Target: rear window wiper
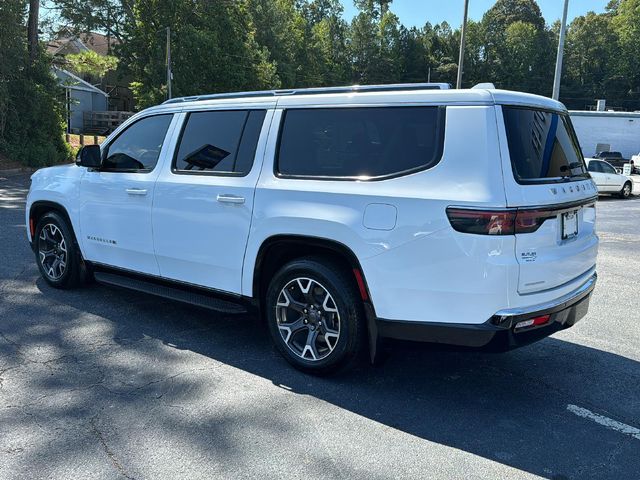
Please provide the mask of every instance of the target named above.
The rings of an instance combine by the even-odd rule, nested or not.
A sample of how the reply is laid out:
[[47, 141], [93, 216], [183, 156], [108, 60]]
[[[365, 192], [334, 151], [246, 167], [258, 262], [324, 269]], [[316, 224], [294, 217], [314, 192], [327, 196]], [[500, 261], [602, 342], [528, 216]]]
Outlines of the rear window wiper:
[[561, 178], [566, 181], [572, 178], [573, 177], [583, 176], [585, 172], [585, 170], [582, 163], [578, 162], [572, 162], [567, 165], [564, 165], [560, 167], [560, 171], [565, 173], [568, 169], [570, 171], [574, 169], [580, 168], [581, 172], [575, 175], [572, 173], [568, 175], [563, 175]]

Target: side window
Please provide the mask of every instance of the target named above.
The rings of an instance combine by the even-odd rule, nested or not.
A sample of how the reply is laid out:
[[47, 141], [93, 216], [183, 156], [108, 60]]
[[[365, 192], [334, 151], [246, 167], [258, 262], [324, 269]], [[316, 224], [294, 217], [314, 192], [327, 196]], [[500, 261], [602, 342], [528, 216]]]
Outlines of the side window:
[[442, 154], [444, 139], [444, 107], [370, 107], [358, 108], [291, 109], [286, 112], [281, 132], [276, 170], [280, 175], [291, 176], [366, 179], [406, 173], [432, 167], [438, 163]]
[[614, 167], [613, 168], [610, 164], [603, 162], [601, 162], [601, 166], [603, 173], [612, 174], [613, 174], [617, 173]]
[[266, 113], [265, 109], [248, 111], [234, 110], [232, 111], [211, 111], [190, 113], [185, 123], [174, 162], [174, 171], [178, 173], [201, 173], [205, 172], [246, 174], [250, 171], [254, 158], [258, 139]]
[[602, 171], [601, 162], [597, 161], [590, 161], [588, 165], [588, 170], [591, 172], [602, 173]]
[[102, 170], [111, 171], [118, 171], [151, 172], [157, 163], [164, 140], [173, 115], [169, 114], [151, 116], [140, 119], [127, 128], [113, 141], [108, 145], [103, 162]]

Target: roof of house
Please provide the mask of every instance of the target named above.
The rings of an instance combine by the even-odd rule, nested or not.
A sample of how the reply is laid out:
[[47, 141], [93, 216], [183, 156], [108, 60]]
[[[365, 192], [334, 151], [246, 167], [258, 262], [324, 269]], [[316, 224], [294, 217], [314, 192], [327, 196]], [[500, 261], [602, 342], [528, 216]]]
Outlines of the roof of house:
[[73, 34], [65, 30], [60, 32], [59, 37], [47, 43], [47, 52], [53, 55], [62, 55], [79, 53], [83, 51], [91, 50], [103, 56], [109, 52], [109, 45], [112, 48], [120, 42], [113, 37], [109, 38], [105, 35], [96, 32], [82, 33], [78, 35]]
[[[67, 70], [53, 66], [53, 70], [55, 74], [60, 81], [61, 86], [73, 90], [78, 90], [87, 91], [93, 93], [98, 93], [106, 97], [110, 96], [107, 93], [94, 86], [77, 76]], [[65, 83], [68, 78], [69, 82]]]

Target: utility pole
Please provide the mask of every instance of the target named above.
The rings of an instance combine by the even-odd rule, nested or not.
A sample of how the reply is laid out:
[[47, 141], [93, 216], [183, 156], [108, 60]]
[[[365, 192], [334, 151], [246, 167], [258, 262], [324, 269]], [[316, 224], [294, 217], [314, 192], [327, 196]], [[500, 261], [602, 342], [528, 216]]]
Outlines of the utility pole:
[[553, 88], [552, 98], [555, 100], [559, 100], [559, 95], [562, 72], [563, 54], [565, 38], [568, 7], [569, 0], [565, 0], [563, 13], [559, 37], [559, 41], [557, 55]]
[[469, 0], [464, 0], [464, 14], [460, 40], [460, 46], [458, 67], [456, 87], [458, 89], [460, 89], [462, 84], [462, 79], [464, 58], [465, 42], [466, 38], [465, 35], [468, 13], [468, 8]]
[[38, 48], [38, 30], [39, 8], [39, 0], [30, 0], [29, 3], [28, 26], [28, 36], [27, 41], [29, 55], [31, 62], [35, 60]]
[[171, 64], [171, 54], [170, 47], [171, 49], [170, 40], [170, 27], [166, 27], [166, 65], [167, 71], [166, 69], [167, 83], [167, 98], [170, 99], [172, 98], [172, 88], [171, 83], [172, 79]]

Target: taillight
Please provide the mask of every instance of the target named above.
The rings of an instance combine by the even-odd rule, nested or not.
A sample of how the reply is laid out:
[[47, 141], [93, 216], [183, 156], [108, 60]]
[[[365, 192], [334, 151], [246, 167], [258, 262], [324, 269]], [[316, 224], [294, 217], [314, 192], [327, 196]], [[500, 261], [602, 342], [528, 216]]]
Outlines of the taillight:
[[557, 212], [546, 210], [518, 210], [516, 216], [515, 233], [529, 233], [537, 231], [544, 222], [546, 220], [557, 216]]
[[452, 226], [458, 232], [491, 235], [510, 235], [514, 233], [514, 229], [516, 214], [516, 210], [479, 210], [449, 207], [445, 210]]
[[549, 314], [531, 318], [530, 319], [518, 322], [514, 328], [517, 329], [534, 326], [538, 326], [543, 325], [549, 322], [550, 318]]
[[531, 233], [538, 230], [545, 220], [556, 217], [558, 213], [552, 210], [518, 210], [514, 209], [496, 210], [483, 210], [449, 207], [445, 210], [453, 228], [458, 232], [488, 235], [511, 235], [517, 233]]

